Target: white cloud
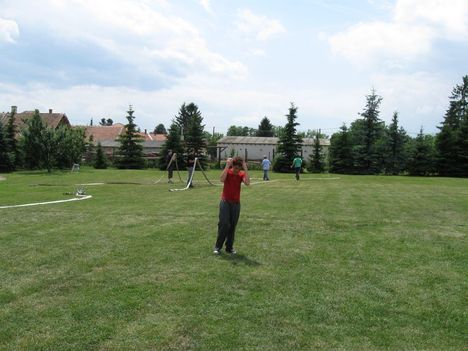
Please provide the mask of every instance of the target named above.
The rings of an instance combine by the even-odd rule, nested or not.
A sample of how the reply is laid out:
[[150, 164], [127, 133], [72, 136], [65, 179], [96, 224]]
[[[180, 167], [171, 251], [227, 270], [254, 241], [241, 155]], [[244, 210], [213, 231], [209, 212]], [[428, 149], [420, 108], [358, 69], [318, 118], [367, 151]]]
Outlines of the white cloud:
[[393, 18], [387, 22], [379, 21], [359, 23], [348, 28], [344, 31], [329, 37], [329, 43], [333, 53], [343, 56], [358, 65], [365, 65], [381, 61], [388, 62], [404, 62], [414, 60], [431, 52], [435, 39], [456, 40], [468, 40], [468, 1], [464, 0], [398, 0], [393, 9]]
[[253, 14], [249, 9], [238, 10], [238, 17], [237, 28], [242, 32], [246, 34], [253, 35], [258, 40], [264, 41], [269, 39], [273, 36], [280, 34], [286, 31], [284, 27], [279, 20], [271, 19], [265, 16], [257, 15]]
[[[74, 0], [70, 1], [60, 0], [46, 0], [39, 2], [31, 2], [27, 0], [5, 0], [11, 14], [12, 12], [27, 25], [34, 23], [40, 23], [40, 30], [46, 31], [48, 35], [56, 36], [65, 42], [88, 42], [98, 45], [116, 57], [125, 62], [136, 67], [141, 71], [153, 72], [161, 70], [161, 66], [175, 66], [185, 72], [193, 70], [203, 70], [215, 74], [241, 78], [245, 77], [247, 69], [241, 62], [229, 59], [209, 49], [206, 41], [196, 27], [188, 21], [174, 14], [167, 1], [141, 0]], [[41, 19], [60, 18], [60, 20], [37, 21]], [[166, 65], [161, 65], [159, 59], [165, 60]], [[28, 11], [24, 13], [21, 9], [26, 7]]]
[[214, 13], [211, 7], [210, 0], [199, 0], [199, 1], [201, 5], [205, 10], [207, 12], [213, 15]]
[[15, 43], [15, 38], [19, 36], [19, 29], [18, 24], [14, 21], [0, 18], [0, 42]]

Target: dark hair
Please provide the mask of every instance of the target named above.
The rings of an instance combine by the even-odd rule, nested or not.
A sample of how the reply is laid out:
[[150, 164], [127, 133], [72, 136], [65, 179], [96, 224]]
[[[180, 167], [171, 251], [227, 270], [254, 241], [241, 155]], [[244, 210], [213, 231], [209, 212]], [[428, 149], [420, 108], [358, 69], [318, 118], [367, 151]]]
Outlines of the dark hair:
[[233, 166], [237, 166], [242, 167], [243, 160], [242, 157], [241, 157], [238, 156], [233, 158], [232, 163]]

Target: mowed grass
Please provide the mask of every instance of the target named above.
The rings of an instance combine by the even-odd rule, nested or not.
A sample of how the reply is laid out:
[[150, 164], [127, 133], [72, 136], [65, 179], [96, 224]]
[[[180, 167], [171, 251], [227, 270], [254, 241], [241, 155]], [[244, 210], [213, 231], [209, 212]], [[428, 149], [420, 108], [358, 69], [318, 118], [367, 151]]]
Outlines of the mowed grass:
[[[300, 350], [323, 349], [364, 350], [459, 350], [467, 348], [467, 289], [468, 179], [325, 175], [304, 174], [298, 183], [292, 174], [271, 174], [272, 182], [262, 183], [260, 172], [252, 172], [253, 185], [242, 189], [242, 208], [236, 236], [237, 256], [211, 254], [216, 235], [220, 186], [209, 186], [200, 174], [196, 174], [195, 189], [169, 193], [171, 187], [184, 187], [181, 183], [170, 185], [165, 182], [165, 173], [152, 170], [139, 171], [97, 170], [84, 168], [80, 173], [18, 173], [3, 175], [7, 179], [0, 181], [0, 206], [67, 199], [79, 183], [107, 183], [85, 186], [92, 199], [74, 202], [20, 208], [0, 209], [0, 349], [11, 350]], [[219, 171], [210, 171], [207, 176], [218, 183]]]

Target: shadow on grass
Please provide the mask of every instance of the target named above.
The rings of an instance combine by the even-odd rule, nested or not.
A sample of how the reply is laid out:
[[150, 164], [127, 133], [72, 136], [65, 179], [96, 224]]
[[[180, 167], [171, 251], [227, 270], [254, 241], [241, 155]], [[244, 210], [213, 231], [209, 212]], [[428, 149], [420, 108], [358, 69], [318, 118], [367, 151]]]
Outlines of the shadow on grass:
[[247, 266], [249, 266], [256, 267], [261, 265], [261, 263], [257, 261], [251, 259], [244, 255], [240, 254], [233, 255], [229, 254], [220, 254], [219, 258], [229, 262], [234, 265], [243, 264]]

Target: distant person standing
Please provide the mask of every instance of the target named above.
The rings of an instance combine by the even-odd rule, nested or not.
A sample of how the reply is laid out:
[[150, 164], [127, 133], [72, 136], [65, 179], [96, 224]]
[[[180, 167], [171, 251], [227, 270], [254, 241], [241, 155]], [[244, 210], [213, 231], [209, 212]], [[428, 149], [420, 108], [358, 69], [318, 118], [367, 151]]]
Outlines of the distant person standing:
[[173, 153], [171, 149], [169, 149], [166, 158], [166, 164], [168, 175], [168, 183], [173, 183], [172, 179], [173, 177], [174, 164], [175, 162], [176, 153]]
[[220, 181], [224, 183], [223, 190], [219, 207], [219, 211], [218, 234], [213, 253], [217, 256], [225, 243], [226, 252], [232, 254], [237, 254], [233, 246], [236, 226], [240, 215], [240, 199], [241, 185], [242, 181], [246, 186], [250, 185], [250, 179], [247, 168], [246, 162], [240, 157], [232, 158], [227, 158], [226, 165], [220, 177]]
[[193, 188], [192, 180], [192, 176], [194, 168], [195, 158], [192, 154], [189, 154], [187, 158], [187, 168], [188, 174], [187, 185], [191, 188]]
[[271, 163], [268, 159], [266, 155], [264, 155], [264, 157], [262, 161], [263, 176], [263, 180], [265, 181], [269, 181], [269, 178], [268, 173], [270, 169], [271, 165]]
[[295, 176], [297, 181], [299, 180], [299, 176], [301, 171], [302, 162], [302, 158], [298, 156], [297, 155], [294, 159], [291, 167], [294, 167], [295, 171]]

